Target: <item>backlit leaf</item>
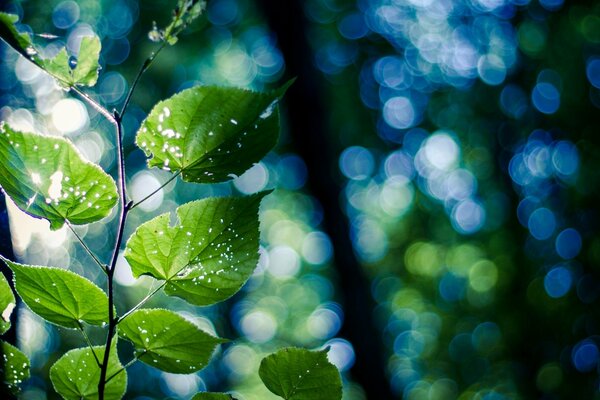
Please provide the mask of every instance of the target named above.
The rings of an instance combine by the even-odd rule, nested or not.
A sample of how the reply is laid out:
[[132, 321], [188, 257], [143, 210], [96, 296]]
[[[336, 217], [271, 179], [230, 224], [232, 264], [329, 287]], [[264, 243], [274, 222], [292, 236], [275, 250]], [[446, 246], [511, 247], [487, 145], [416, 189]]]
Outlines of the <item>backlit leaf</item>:
[[77, 58], [71, 60], [67, 52], [66, 48], [61, 49], [53, 58], [42, 60], [42, 67], [61, 82], [66, 87], [77, 85], [93, 86], [97, 81], [99, 68], [100, 68], [98, 61], [101, 48], [101, 44], [98, 37], [94, 37], [84, 36], [81, 41], [80, 49]]
[[83, 159], [73, 144], [63, 138], [37, 135], [32, 133], [25, 133], [13, 130], [6, 123], [0, 122], [0, 186], [19, 208], [31, 215], [49, 220], [51, 229], [59, 229], [67, 220], [73, 224], [86, 224], [97, 221], [107, 216], [116, 204], [118, 197], [115, 181], [98, 166]]
[[297, 348], [284, 348], [268, 356], [262, 360], [259, 370], [259, 376], [268, 389], [275, 394], [287, 400], [338, 400], [342, 398], [342, 384], [339, 372], [335, 366], [327, 360], [327, 350], [319, 351], [313, 351]]
[[14, 295], [4, 275], [0, 271], [0, 334], [4, 333], [9, 329], [11, 325], [10, 318], [15, 307], [16, 303]]
[[2, 359], [0, 359], [0, 378], [4, 386], [6, 386], [11, 393], [15, 394], [19, 392], [21, 383], [25, 380], [29, 378], [30, 372], [30, 362], [26, 355], [17, 348], [10, 344], [3, 341], [0, 341]]
[[30, 36], [26, 33], [19, 32], [16, 28], [15, 24], [17, 23], [18, 19], [17, 15], [0, 12], [0, 37], [15, 50], [28, 59], [38, 63], [40, 59], [36, 51], [33, 46]]
[[169, 226], [169, 214], [163, 214], [140, 226], [128, 242], [124, 255], [132, 267], [134, 276], [149, 275], [161, 280], [169, 280], [164, 290], [167, 294], [177, 296], [197, 305], [208, 305], [227, 299], [238, 291], [252, 274], [258, 262], [258, 210], [261, 200], [268, 192], [264, 192], [246, 197], [210, 198], [188, 203], [177, 209], [178, 222], [174, 227]]
[[180, 173], [185, 181], [210, 183], [226, 181], [241, 174], [265, 156], [277, 142], [279, 126], [278, 102], [289, 84], [277, 90], [265, 94], [242, 89], [207, 86], [194, 87], [183, 91], [164, 101], [158, 103], [142, 124], [136, 138], [137, 145], [150, 157], [148, 165]]
[[52, 323], [70, 328], [77, 328], [81, 320], [94, 325], [100, 325], [108, 321], [108, 300], [106, 294], [92, 282], [83, 277], [70, 271], [58, 268], [32, 266], [15, 263], [0, 256], [3, 261], [11, 268], [14, 274], [15, 288], [22, 299], [33, 312]]
[[124, 319], [119, 325], [119, 336], [133, 343], [139, 360], [147, 364], [167, 372], [176, 373], [193, 373], [205, 367], [208, 363], [217, 345], [224, 342], [224, 339], [214, 337], [203, 331], [193, 323], [172, 311], [160, 309], [142, 309], [136, 311]]
[[[69, 400], [92, 399], [98, 399], [98, 385], [100, 378], [100, 369], [90, 348], [78, 348], [65, 353], [50, 369], [50, 378], [55, 390], [65, 399]], [[116, 345], [110, 351], [107, 373], [107, 378], [116, 375], [105, 385], [105, 400], [122, 399], [127, 386], [127, 374], [120, 362], [117, 355]], [[103, 359], [105, 349], [104, 346], [94, 346], [94, 351], [99, 360]]]

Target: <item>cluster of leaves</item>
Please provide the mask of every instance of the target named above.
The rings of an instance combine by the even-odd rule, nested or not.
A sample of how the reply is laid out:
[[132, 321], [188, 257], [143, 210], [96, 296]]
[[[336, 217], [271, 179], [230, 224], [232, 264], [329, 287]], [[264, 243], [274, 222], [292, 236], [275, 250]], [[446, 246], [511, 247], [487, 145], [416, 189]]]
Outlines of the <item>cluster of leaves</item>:
[[[1, 259], [13, 272], [16, 292], [32, 311], [52, 324], [81, 331], [89, 346], [68, 351], [49, 370], [54, 389], [65, 399], [120, 398], [126, 393], [127, 367], [137, 360], [170, 373], [194, 373], [207, 365], [216, 347], [227, 340], [211, 335], [172, 310], [141, 308], [149, 296], [119, 317], [113, 305], [112, 280], [116, 263], [106, 265], [94, 258], [107, 276], [108, 290], [104, 291], [86, 278], [65, 269], [20, 264], [7, 259]], [[177, 220], [172, 224], [170, 214], [163, 214], [141, 225], [126, 243], [125, 256], [135, 276], [147, 275], [159, 281], [158, 289], [198, 306], [211, 305], [226, 300], [238, 291], [249, 278], [258, 262], [259, 231], [258, 208], [267, 191], [250, 196], [201, 199], [182, 205], [177, 210]], [[161, 168], [188, 182], [205, 183], [224, 182], [242, 173], [267, 154], [276, 143], [279, 129], [278, 103], [288, 85], [272, 92], [260, 93], [241, 89], [200, 86], [183, 91], [157, 104], [139, 128], [135, 142], [149, 158], [147, 166]], [[19, 208], [33, 217], [49, 220], [51, 230], [102, 221], [120, 202], [121, 212], [119, 227], [121, 234], [127, 213], [139, 205], [126, 200], [124, 165], [120, 159], [121, 173], [117, 182], [98, 165], [85, 161], [70, 140], [18, 131], [3, 122], [0, 126], [0, 186]], [[286, 399], [341, 399], [341, 382], [337, 369], [327, 361], [326, 350], [313, 352], [289, 347], [263, 359], [259, 373], [266, 386], [275, 394]], [[64, 48], [52, 59], [41, 59], [29, 35], [18, 32], [16, 16], [0, 13], [0, 37], [21, 54], [55, 78], [59, 84], [75, 91], [117, 126], [117, 146], [121, 146], [121, 121], [127, 102], [121, 113], [112, 115], [77, 87], [95, 85], [99, 71], [100, 40], [96, 37], [83, 38], [77, 58], [68, 55]], [[29, 376], [29, 362], [24, 354], [12, 345], [1, 341], [3, 358], [0, 371], [5, 384], [13, 391], [18, 391], [20, 383]], [[169, 43], [201, 11], [202, 2], [181, 0], [173, 21], [163, 33], [163, 39]], [[10, 316], [15, 306], [15, 296], [0, 272], [0, 334], [10, 329]], [[86, 334], [86, 324], [108, 327], [107, 342], [101, 346], [93, 345]], [[117, 356], [115, 336], [133, 343], [135, 351], [125, 367]], [[228, 394], [198, 393], [194, 399], [228, 399]], [[113, 254], [117, 255], [122, 239], [118, 234]]]

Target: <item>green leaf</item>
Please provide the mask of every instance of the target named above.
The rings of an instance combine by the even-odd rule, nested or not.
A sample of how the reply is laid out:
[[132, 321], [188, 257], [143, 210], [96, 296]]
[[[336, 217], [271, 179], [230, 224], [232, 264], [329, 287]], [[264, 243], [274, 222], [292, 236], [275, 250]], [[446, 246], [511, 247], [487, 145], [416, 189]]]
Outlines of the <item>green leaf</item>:
[[191, 400], [235, 400], [231, 395], [223, 393], [222, 393], [201, 392], [193, 396]]
[[149, 167], [157, 167], [181, 174], [185, 181], [205, 183], [222, 182], [241, 174], [265, 156], [276, 144], [279, 131], [279, 122], [278, 101], [291, 82], [279, 89], [268, 93], [260, 93], [242, 89], [207, 86], [199, 86], [185, 90], [164, 101], [159, 102], [142, 124], [136, 138], [136, 144], [149, 156], [154, 155], [148, 162]]
[[107, 216], [118, 201], [117, 189], [114, 180], [98, 166], [83, 159], [78, 151], [72, 143], [63, 138], [46, 136], [15, 131], [3, 122], [0, 123], [0, 185], [20, 209], [33, 216], [49, 220], [51, 229], [59, 229], [67, 221], [73, 224], [88, 224], [99, 220]]
[[169, 280], [164, 291], [169, 295], [178, 296], [195, 305], [210, 305], [229, 298], [239, 290], [252, 274], [258, 262], [258, 210], [261, 199], [269, 192], [264, 192], [246, 197], [209, 198], [184, 204], [177, 209], [178, 223], [174, 227], [169, 226], [170, 214], [163, 214], [141, 225], [128, 241], [125, 252], [125, 256], [132, 268], [134, 276], [149, 275], [161, 280]]
[[100, 41], [98, 37], [83, 37], [81, 43], [76, 65], [73, 69], [69, 64], [69, 57], [66, 48], [61, 49], [55, 57], [48, 59], [41, 59], [38, 54], [29, 35], [25, 33], [20, 33], [16, 28], [15, 23], [19, 20], [17, 15], [0, 12], [0, 37], [15, 50], [28, 59], [46, 71], [60, 82], [66, 87], [77, 85], [93, 86], [97, 82], [98, 74], [100, 67], [98, 62], [101, 46]]
[[28, 59], [36, 63], [39, 63], [40, 59], [37, 52], [34, 47], [30, 37], [27, 33], [22, 33], [17, 30], [15, 24], [18, 20], [18, 16], [16, 15], [0, 12], [0, 36], [5, 42], [22, 55]]
[[11, 393], [15, 394], [19, 392], [20, 388], [20, 384], [30, 376], [30, 362], [27, 356], [17, 348], [10, 344], [0, 340], [0, 354], [2, 354], [2, 359], [0, 359], [0, 377], [2, 380], [2, 384], [8, 388]]
[[4, 334], [9, 329], [11, 325], [10, 318], [13, 311], [16, 305], [16, 301], [13, 293], [4, 275], [0, 271], [0, 334]]
[[310, 351], [298, 348], [284, 348], [268, 356], [262, 360], [259, 370], [259, 376], [268, 389], [275, 394], [287, 400], [338, 400], [342, 398], [342, 383], [338, 369], [327, 360], [327, 350], [319, 351]]
[[149, 365], [167, 372], [188, 374], [198, 371], [207, 365], [217, 345], [227, 340], [214, 337], [203, 331], [194, 324], [172, 311], [160, 309], [142, 309], [134, 312], [122, 321], [119, 325], [119, 336], [133, 343], [136, 349], [136, 354], [139, 360]]
[[151, 40], [157, 42], [164, 41], [173, 46], [178, 40], [178, 35], [194, 20], [201, 14], [206, 7], [206, 2], [203, 0], [178, 0], [178, 4], [173, 13], [173, 18], [170, 24], [163, 30], [159, 30], [154, 22], [154, 29], [147, 34]]
[[[100, 378], [100, 369], [90, 348], [78, 348], [65, 353], [50, 369], [50, 378], [55, 390], [65, 399], [69, 400], [92, 399], [98, 399], [98, 385]], [[125, 393], [127, 385], [127, 374], [117, 356], [116, 345], [113, 345], [109, 356], [107, 372], [107, 378], [116, 375], [105, 385], [105, 400], [121, 399]], [[99, 360], [103, 359], [105, 349], [104, 346], [94, 346], [94, 351]]]
[[106, 294], [92, 282], [70, 271], [58, 268], [32, 266], [15, 263], [0, 256], [3, 261], [13, 270], [16, 291], [33, 312], [52, 323], [69, 328], [78, 328], [81, 320], [90, 324], [99, 325], [108, 322], [108, 300]]
[[71, 68], [66, 48], [61, 49], [54, 58], [42, 60], [41, 66], [62, 83], [66, 87], [77, 85], [93, 86], [97, 82], [98, 74], [100, 67], [98, 62], [101, 46], [99, 38], [86, 36], [82, 38], [79, 52], [75, 68]]

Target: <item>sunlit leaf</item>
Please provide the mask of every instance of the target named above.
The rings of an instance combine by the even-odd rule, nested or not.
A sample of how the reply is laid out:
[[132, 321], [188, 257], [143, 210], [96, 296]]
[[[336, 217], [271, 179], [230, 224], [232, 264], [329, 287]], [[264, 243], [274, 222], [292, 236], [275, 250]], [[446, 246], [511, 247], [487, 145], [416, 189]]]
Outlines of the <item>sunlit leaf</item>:
[[15, 24], [19, 20], [17, 15], [0, 12], [0, 38], [1, 38], [14, 49], [26, 58], [38, 63], [40, 59], [34, 47], [30, 37], [27, 33], [21, 33], [16, 29]]
[[289, 85], [288, 84], [278, 90], [266, 93], [259, 93], [243, 89], [206, 86], [199, 86], [185, 90], [164, 101], [158, 103], [142, 124], [136, 138], [137, 145], [149, 156], [154, 156], [147, 162], [150, 167], [154, 166], [174, 172], [180, 172], [184, 180], [192, 182], [222, 182], [241, 174], [265, 156], [277, 142], [279, 127], [278, 101]]
[[208, 305], [227, 299], [238, 291], [252, 274], [258, 262], [258, 210], [261, 200], [268, 192], [245, 197], [210, 198], [184, 204], [177, 209], [178, 222], [173, 227], [169, 226], [170, 214], [163, 214], [140, 226], [128, 242], [124, 255], [132, 267], [134, 276], [149, 275], [161, 280], [170, 280], [165, 289], [166, 294], [178, 296], [195, 305]]
[[29, 378], [30, 372], [30, 362], [26, 355], [17, 348], [10, 344], [0, 340], [2, 359], [0, 359], [0, 378], [2, 381], [3, 385], [7, 387], [11, 393], [15, 394], [19, 392], [21, 383], [25, 380]]
[[22, 299], [33, 312], [52, 323], [70, 328], [77, 328], [81, 321], [96, 325], [100, 325], [108, 321], [108, 300], [106, 294], [92, 282], [70, 271], [58, 268], [32, 266], [15, 263], [0, 256], [3, 261], [11, 268], [14, 274], [16, 291]]
[[[98, 385], [100, 378], [100, 370], [91, 348], [78, 348], [65, 353], [50, 369], [50, 378], [55, 390], [64, 398], [68, 400], [93, 399], [98, 399]], [[105, 400], [122, 399], [127, 386], [127, 374], [120, 362], [117, 355], [116, 346], [112, 346], [107, 369], [107, 379], [113, 377], [105, 385]], [[104, 346], [94, 346], [94, 351], [99, 360], [103, 359], [105, 349]]]
[[208, 363], [217, 345], [224, 342], [224, 339], [214, 337], [203, 331], [194, 324], [172, 311], [160, 309], [142, 309], [136, 311], [124, 319], [119, 325], [119, 335], [133, 343], [139, 360], [147, 364], [167, 372], [176, 373], [193, 373], [205, 367]]
[[16, 303], [14, 295], [4, 275], [0, 271], [0, 334], [4, 333], [9, 329], [11, 325], [10, 318], [15, 307]]
[[268, 356], [262, 360], [259, 370], [259, 376], [268, 389], [275, 394], [287, 400], [338, 400], [342, 398], [342, 384], [339, 372], [335, 366], [327, 360], [327, 350], [319, 351], [313, 351], [297, 348], [284, 348]]
[[231, 395], [223, 393], [222, 393], [201, 392], [193, 396], [191, 400], [235, 400]]
[[19, 208], [31, 215], [49, 220], [51, 229], [55, 230], [63, 226], [66, 221], [76, 224], [85, 224], [97, 221], [107, 216], [118, 200], [117, 190], [114, 180], [98, 166], [83, 159], [72, 143], [63, 138], [45, 136], [15, 131], [2, 121], [0, 129], [0, 186]]
[[84, 36], [81, 41], [80, 49], [77, 58], [70, 58], [67, 52], [66, 48], [61, 49], [53, 58], [43, 60], [42, 65], [47, 71], [61, 82], [65, 86], [81, 85], [92, 86], [97, 82], [99, 66], [98, 60], [101, 48], [101, 44], [98, 37], [94, 37]]

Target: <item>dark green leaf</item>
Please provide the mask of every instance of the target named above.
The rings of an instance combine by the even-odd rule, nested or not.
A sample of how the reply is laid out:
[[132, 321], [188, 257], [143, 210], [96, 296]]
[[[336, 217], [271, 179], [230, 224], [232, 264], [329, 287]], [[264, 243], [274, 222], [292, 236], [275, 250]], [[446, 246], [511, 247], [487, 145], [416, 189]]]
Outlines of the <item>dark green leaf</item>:
[[159, 309], [142, 309], [136, 311], [123, 320], [119, 325], [119, 335], [133, 343], [136, 349], [136, 354], [139, 360], [147, 364], [167, 372], [176, 373], [193, 373], [205, 367], [208, 363], [217, 345], [227, 340], [214, 337], [203, 331], [194, 324], [172, 311]]
[[261, 200], [268, 192], [264, 192], [246, 197], [210, 198], [188, 203], [177, 209], [178, 223], [173, 227], [169, 226], [169, 214], [164, 214], [140, 226], [128, 242], [125, 252], [125, 257], [131, 265], [134, 276], [149, 275], [158, 279], [169, 280], [164, 292], [182, 298], [195, 305], [208, 305], [227, 299], [238, 291], [252, 274], [258, 262], [258, 210]]
[[77, 328], [81, 321], [96, 325], [100, 325], [108, 321], [108, 300], [106, 294], [92, 282], [70, 271], [58, 268], [31, 266], [15, 263], [0, 256], [3, 261], [13, 270], [15, 281], [15, 288], [22, 299], [33, 312], [52, 323], [70, 328]]
[[75, 68], [71, 68], [66, 48], [61, 49], [57, 55], [50, 59], [42, 60], [41, 66], [62, 83], [66, 87], [77, 85], [93, 86], [97, 82], [99, 66], [98, 61], [101, 48], [101, 44], [98, 37], [90, 37], [86, 36], [81, 39], [81, 44]]
[[4, 275], [0, 271], [0, 334], [4, 333], [9, 329], [11, 325], [10, 318], [13, 311], [16, 305], [15, 297]]
[[15, 50], [28, 59], [38, 63], [40, 59], [34, 47], [30, 37], [27, 33], [22, 33], [17, 30], [15, 26], [18, 20], [18, 16], [16, 15], [0, 12], [0, 37]]
[[181, 172], [183, 179], [187, 181], [208, 183], [225, 181], [241, 174], [265, 156], [277, 142], [279, 127], [279, 115], [277, 103], [289, 84], [278, 90], [267, 93], [259, 93], [243, 89], [206, 86], [200, 86], [185, 90], [164, 101], [158, 103], [142, 124], [136, 138], [137, 145], [149, 156], [154, 155], [148, 162], [149, 167], [154, 166], [175, 172]]
[[3, 122], [0, 122], [0, 185], [16, 204], [21, 209], [31, 215], [49, 220], [51, 229], [56, 230], [68, 221], [74, 224], [85, 224], [97, 221], [107, 216], [116, 204], [118, 197], [115, 181], [98, 166], [83, 159], [72, 143], [63, 138], [46, 136], [15, 131]]
[[20, 389], [20, 384], [25, 380], [29, 378], [30, 372], [30, 362], [26, 355], [17, 348], [10, 344], [0, 340], [2, 359], [0, 359], [0, 377], [4, 385], [8, 388], [11, 393], [16, 394]]
[[191, 400], [235, 400], [231, 395], [223, 393], [218, 393], [203, 392], [195, 394]]
[[[65, 399], [69, 400], [92, 399], [98, 399], [98, 385], [100, 378], [100, 369], [90, 348], [78, 348], [70, 351], [63, 355], [50, 369], [50, 377], [55, 390]], [[105, 385], [105, 400], [120, 399], [123, 397], [127, 386], [127, 374], [125, 370], [121, 371], [123, 367], [118, 358], [115, 344], [110, 352], [107, 373], [107, 378], [116, 375]], [[105, 349], [104, 346], [94, 346], [94, 351], [99, 360], [103, 359]]]
[[268, 356], [262, 360], [259, 370], [259, 376], [268, 389], [275, 394], [287, 400], [338, 400], [342, 398], [342, 383], [338, 369], [327, 360], [327, 350], [319, 351], [310, 351], [298, 348], [284, 348]]

